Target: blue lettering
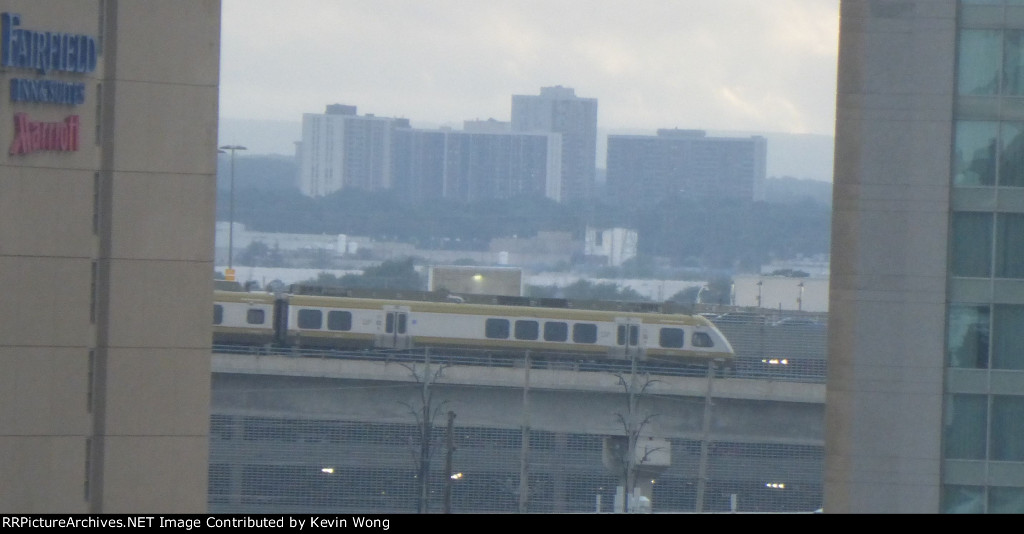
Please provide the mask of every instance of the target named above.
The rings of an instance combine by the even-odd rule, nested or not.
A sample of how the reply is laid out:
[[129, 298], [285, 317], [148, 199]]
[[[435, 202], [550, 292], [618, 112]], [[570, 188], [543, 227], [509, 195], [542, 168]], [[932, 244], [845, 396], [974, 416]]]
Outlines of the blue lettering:
[[26, 68], [30, 66], [29, 61], [31, 50], [31, 36], [26, 30], [15, 30], [16, 35], [15, 39], [18, 45], [17, 56], [15, 60], [15, 66], [23, 68]]
[[83, 36], [78, 36], [75, 40], [79, 53], [77, 57], [77, 63], [73, 71], [83, 73], [89, 71], [88, 66], [88, 61], [89, 61], [87, 49], [87, 37]]
[[11, 101], [22, 102], [51, 103], [69, 105], [79, 105], [85, 103], [85, 83], [79, 82], [63, 82], [55, 80], [35, 80], [15, 78], [11, 79], [10, 88]]
[[43, 75], [52, 70], [83, 73], [95, 71], [99, 57], [96, 39], [87, 35], [53, 32], [20, 29], [21, 15], [5, 12], [0, 15], [0, 45], [3, 49], [0, 53], [0, 65], [7, 67], [34, 69]]
[[61, 49], [62, 34], [58, 33], [51, 33], [49, 36], [48, 63], [51, 68], [58, 71], [62, 70], [61, 65], [62, 47]]
[[0, 34], [2, 49], [2, 53], [0, 53], [0, 65], [8, 67], [15, 66], [13, 52], [15, 48], [15, 29], [20, 23], [20, 16], [18, 15], [4, 12], [0, 17]]
[[34, 43], [33, 66], [42, 74], [46, 74], [48, 63], [48, 59], [49, 55], [47, 49], [47, 45], [49, 40], [47, 34], [44, 32], [34, 32], [33, 39]]

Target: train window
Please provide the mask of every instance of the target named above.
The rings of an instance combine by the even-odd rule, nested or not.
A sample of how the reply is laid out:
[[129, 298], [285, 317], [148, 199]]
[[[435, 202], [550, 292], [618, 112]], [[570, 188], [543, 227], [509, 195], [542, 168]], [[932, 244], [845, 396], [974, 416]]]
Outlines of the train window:
[[659, 346], [666, 348], [682, 348], [684, 344], [684, 330], [679, 328], [661, 328], [659, 336]]
[[515, 330], [514, 334], [516, 339], [531, 340], [537, 340], [539, 336], [539, 325], [537, 321], [527, 320], [517, 320], [515, 323]]
[[246, 320], [248, 324], [264, 324], [265, 320], [265, 314], [264, 310], [260, 309], [248, 309], [247, 311]]
[[298, 312], [298, 327], [301, 329], [320, 329], [322, 325], [322, 314], [321, 310], [309, 309], [300, 309]]
[[352, 322], [352, 316], [351, 312], [345, 311], [329, 311], [327, 318], [327, 327], [329, 330], [342, 331], [347, 331], [351, 330]]
[[713, 341], [710, 335], [706, 333], [702, 332], [695, 332], [691, 338], [691, 342], [694, 347], [713, 347], [714, 345]]
[[[629, 346], [638, 346], [639, 328], [635, 325], [629, 325]], [[619, 325], [617, 329], [617, 345], [621, 346], [626, 344], [626, 333], [627, 325]]]
[[510, 329], [509, 321], [505, 319], [492, 319], [486, 319], [485, 330], [485, 335], [487, 338], [498, 339], [506, 339], [509, 337]]
[[561, 322], [545, 322], [544, 327], [544, 341], [565, 342], [568, 338], [568, 327], [567, 323]]
[[223, 306], [218, 304], [214, 306], [213, 324], [218, 325], [223, 322]]
[[589, 323], [579, 323], [573, 325], [573, 341], [576, 343], [596, 343], [597, 339], [597, 325]]

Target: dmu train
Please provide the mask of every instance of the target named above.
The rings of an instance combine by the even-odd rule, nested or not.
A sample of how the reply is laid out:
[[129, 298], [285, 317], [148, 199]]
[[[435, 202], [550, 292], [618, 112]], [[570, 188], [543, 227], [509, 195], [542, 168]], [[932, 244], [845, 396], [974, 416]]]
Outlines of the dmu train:
[[400, 350], [416, 348], [483, 349], [490, 351], [521, 352], [527, 349], [541, 357], [589, 360], [643, 358], [690, 364], [719, 360], [729, 365], [734, 355], [731, 345], [713, 323], [700, 316], [645, 312], [633, 312], [470, 303], [454, 301], [425, 301], [217, 290], [215, 294], [213, 328], [215, 344], [265, 345], [346, 350], [359, 349], [385, 349]]

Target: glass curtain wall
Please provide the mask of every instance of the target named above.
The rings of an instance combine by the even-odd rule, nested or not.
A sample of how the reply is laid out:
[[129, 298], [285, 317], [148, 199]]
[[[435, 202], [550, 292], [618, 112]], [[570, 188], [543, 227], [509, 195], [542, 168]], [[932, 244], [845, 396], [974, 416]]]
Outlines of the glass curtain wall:
[[952, 152], [952, 211], [950, 219], [949, 302], [947, 320], [947, 381], [944, 407], [943, 458], [943, 511], [953, 513], [1024, 513], [1024, 0], [961, 0], [958, 27], [956, 106]]

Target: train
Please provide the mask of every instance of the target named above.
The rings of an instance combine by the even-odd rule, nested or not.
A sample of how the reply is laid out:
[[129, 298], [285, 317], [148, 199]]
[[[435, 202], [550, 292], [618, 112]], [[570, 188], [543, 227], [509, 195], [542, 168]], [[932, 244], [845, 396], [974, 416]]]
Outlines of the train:
[[433, 299], [387, 298], [361, 296], [305, 294], [293, 291], [278, 293], [219, 290], [214, 291], [213, 340], [215, 345], [271, 346], [347, 350], [375, 349], [396, 351], [424, 348], [485, 350], [499, 352], [521, 352], [529, 350], [538, 357], [590, 360], [635, 358], [685, 364], [705, 364], [711, 360], [731, 364], [735, 355], [731, 344], [714, 324], [703, 316], [674, 313], [499, 304], [471, 301], [451, 295]]

